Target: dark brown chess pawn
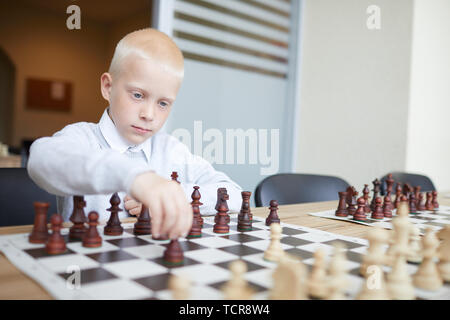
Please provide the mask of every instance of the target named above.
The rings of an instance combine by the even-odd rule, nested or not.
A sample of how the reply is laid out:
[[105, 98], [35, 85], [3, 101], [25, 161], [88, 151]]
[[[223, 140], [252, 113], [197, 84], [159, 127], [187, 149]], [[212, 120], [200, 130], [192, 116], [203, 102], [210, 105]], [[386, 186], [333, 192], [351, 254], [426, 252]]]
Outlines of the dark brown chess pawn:
[[388, 218], [392, 218], [392, 207], [391, 198], [389, 194], [386, 194], [385, 198], [384, 196], [383, 213], [384, 217]]
[[87, 221], [86, 216], [84, 210], [86, 203], [83, 196], [73, 196], [73, 210], [70, 218], [69, 219], [74, 225], [70, 228], [69, 235], [69, 239], [82, 239], [87, 230], [85, 224]]
[[412, 214], [416, 214], [417, 212], [416, 204], [416, 200], [414, 192], [410, 192], [409, 198], [409, 202], [410, 212]]
[[437, 199], [438, 195], [437, 191], [432, 191], [432, 200], [433, 208], [435, 209], [439, 209], [439, 204]]
[[372, 181], [374, 187], [373, 190], [373, 194], [372, 201], [370, 206], [372, 211], [374, 211], [375, 207], [375, 200], [379, 195], [380, 191], [380, 187], [381, 183], [378, 179], [374, 179], [376, 180]]
[[191, 196], [192, 201], [191, 204], [194, 209], [194, 219], [195, 217], [198, 221], [198, 223], [202, 229], [203, 226], [203, 219], [201, 216], [200, 210], [200, 206], [204, 204], [200, 202], [201, 196], [200, 192], [199, 191], [200, 186], [193, 186], [194, 190]]
[[425, 204], [426, 210], [431, 211], [435, 210], [434, 209], [434, 207], [432, 201], [432, 192], [427, 192], [426, 195], [426, 200]]
[[352, 186], [349, 186], [346, 190], [347, 195], [346, 200], [347, 207], [348, 205], [349, 207], [352, 201], [353, 194], [355, 190], [356, 189]]
[[403, 187], [403, 194], [408, 197], [408, 201], [409, 199], [410, 193], [414, 191], [411, 185], [407, 183], [405, 183]]
[[419, 193], [418, 195], [417, 208], [418, 211], [426, 211], [426, 207], [425, 206], [423, 193]]
[[270, 212], [268, 216], [265, 221], [266, 226], [270, 226], [273, 223], [280, 223], [280, 221], [277, 211], [278, 213], [278, 204], [277, 200], [271, 200], [269, 210], [270, 208]]
[[142, 205], [141, 213], [139, 215], [137, 219], [137, 221], [134, 225], [133, 232], [136, 235], [147, 235], [151, 234], [151, 220], [149, 212], [149, 209], [144, 205]]
[[365, 205], [365, 201], [363, 197], [361, 197], [357, 199], [358, 208], [354, 214], [353, 216], [353, 220], [360, 221], [366, 221]]
[[356, 211], [357, 202], [356, 199], [358, 195], [358, 192], [353, 189], [352, 194], [353, 192], [349, 206], [347, 208], [349, 215], [354, 215]]
[[343, 192], [338, 192], [339, 197], [339, 201], [337, 210], [335, 211], [335, 215], [338, 216], [343, 217], [347, 217], [348, 215], [347, 205], [346, 202], [347, 196], [347, 192], [345, 191]]
[[218, 211], [215, 217], [215, 221], [216, 221], [212, 230], [216, 233], [224, 234], [229, 232], [229, 216], [227, 213], [229, 209], [226, 201], [229, 200], [229, 195], [226, 193], [221, 193], [221, 200], [218, 209]]
[[191, 196], [192, 200], [191, 204], [193, 213], [193, 219], [191, 228], [189, 233], [186, 238], [197, 238], [202, 236], [202, 229], [199, 218], [200, 219], [201, 219], [199, 206], [200, 202], [199, 200], [200, 198], [200, 194], [198, 190], [199, 188], [198, 186], [194, 186], [194, 190]]
[[47, 214], [50, 203], [34, 202], [34, 209], [35, 213], [34, 224], [32, 231], [29, 236], [29, 242], [37, 244], [40, 243], [45, 243], [48, 239], [49, 235], [47, 225]]
[[165, 263], [169, 265], [179, 265], [183, 263], [184, 261], [184, 255], [181, 247], [177, 239], [172, 239], [168, 245], [166, 250], [164, 251], [163, 258]]
[[380, 220], [384, 219], [384, 215], [382, 205], [382, 199], [381, 197], [377, 197], [375, 200], [375, 208], [372, 212], [371, 219], [375, 219]]
[[394, 208], [398, 208], [398, 203], [400, 202], [400, 198], [402, 194], [402, 188], [401, 183], [397, 183], [396, 190], [396, 195], [394, 203]]
[[178, 182], [176, 183], [181, 183], [177, 180], [178, 176], [178, 173], [175, 171], [173, 171], [171, 175], [171, 178], [172, 180]]
[[252, 219], [250, 211], [250, 200], [251, 192], [247, 191], [243, 191], [241, 192], [242, 200], [242, 204], [240, 212], [238, 216], [238, 223], [237, 230], [243, 232], [252, 230]]
[[107, 223], [107, 224], [104, 229], [104, 234], [106, 235], [113, 236], [117, 236], [122, 234], [123, 232], [123, 228], [120, 221], [119, 216], [119, 212], [123, 210], [119, 207], [120, 201], [121, 203], [120, 198], [117, 193], [114, 193], [111, 198], [110, 201], [111, 207], [106, 210], [111, 212], [110, 218]]
[[370, 191], [368, 186], [369, 185], [365, 184], [362, 193], [363, 193], [363, 197], [366, 203], [365, 204], [365, 213], [367, 214], [371, 212], [369, 200], [369, 195]]
[[418, 207], [419, 195], [421, 190], [421, 186], [415, 186], [414, 188], [414, 192], [416, 203], [416, 207]]
[[53, 214], [50, 220], [52, 233], [48, 238], [46, 245], [46, 253], [53, 255], [65, 253], [67, 249], [65, 241], [63, 237], [60, 232], [62, 225], [63, 220], [61, 215], [57, 214]]
[[97, 229], [98, 221], [99, 216], [97, 212], [93, 211], [91, 211], [88, 216], [88, 221], [89, 227], [83, 237], [82, 244], [85, 247], [93, 248], [102, 246], [102, 239]]

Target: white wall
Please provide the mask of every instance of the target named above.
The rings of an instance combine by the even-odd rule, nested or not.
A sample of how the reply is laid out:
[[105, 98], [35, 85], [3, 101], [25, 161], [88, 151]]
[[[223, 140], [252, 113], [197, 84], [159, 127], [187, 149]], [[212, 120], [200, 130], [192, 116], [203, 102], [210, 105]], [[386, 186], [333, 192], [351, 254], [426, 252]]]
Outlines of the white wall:
[[438, 190], [450, 191], [450, 0], [415, 0], [413, 24], [410, 103], [406, 165], [406, 170], [427, 174], [433, 181]]
[[[364, 184], [391, 171], [405, 169], [409, 94], [412, 2], [408, 0], [304, 0], [302, 54], [301, 98], [298, 128], [298, 154], [296, 168], [297, 172], [333, 175], [341, 177], [361, 191]], [[368, 17], [366, 10], [369, 5], [378, 5], [381, 10], [381, 30], [369, 30], [365, 24]]]

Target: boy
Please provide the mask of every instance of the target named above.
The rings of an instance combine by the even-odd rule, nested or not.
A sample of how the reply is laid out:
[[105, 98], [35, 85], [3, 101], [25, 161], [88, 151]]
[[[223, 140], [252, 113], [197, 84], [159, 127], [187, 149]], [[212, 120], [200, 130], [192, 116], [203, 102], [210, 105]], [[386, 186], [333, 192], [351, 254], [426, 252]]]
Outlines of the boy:
[[[166, 133], [158, 132], [167, 120], [184, 76], [184, 63], [181, 51], [168, 36], [154, 29], [149, 28], [136, 31], [127, 35], [118, 43], [108, 72], [101, 75], [101, 94], [109, 103], [98, 124], [83, 122], [68, 125], [52, 136], [39, 139], [32, 144], [28, 164], [29, 175], [40, 187], [58, 196], [58, 210], [67, 222], [71, 214], [73, 205], [72, 195], [85, 195], [86, 207], [84, 212], [97, 211], [104, 222], [109, 218], [108, 208], [111, 194], [118, 191], [124, 207], [130, 214], [139, 215], [142, 203], [148, 207], [152, 218], [152, 232], [155, 237], [167, 235], [172, 239], [185, 236], [190, 230], [193, 215], [189, 201], [194, 185], [200, 185], [202, 212], [213, 212], [217, 197], [217, 188], [226, 187], [230, 198], [228, 205], [230, 210], [239, 211], [242, 189], [223, 173], [215, 171], [207, 161], [191, 154], [185, 145]], [[180, 184], [169, 179], [172, 171], [178, 171]], [[121, 212], [121, 218], [126, 217], [126, 212]]]

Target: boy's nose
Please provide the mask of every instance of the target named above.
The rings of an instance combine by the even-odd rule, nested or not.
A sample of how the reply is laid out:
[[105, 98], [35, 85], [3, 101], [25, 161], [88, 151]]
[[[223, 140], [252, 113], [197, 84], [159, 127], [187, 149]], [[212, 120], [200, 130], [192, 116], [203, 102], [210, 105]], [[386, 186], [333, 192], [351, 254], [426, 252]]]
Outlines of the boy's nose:
[[152, 121], [154, 118], [154, 113], [155, 113], [153, 104], [148, 104], [140, 110], [140, 118], [147, 121]]

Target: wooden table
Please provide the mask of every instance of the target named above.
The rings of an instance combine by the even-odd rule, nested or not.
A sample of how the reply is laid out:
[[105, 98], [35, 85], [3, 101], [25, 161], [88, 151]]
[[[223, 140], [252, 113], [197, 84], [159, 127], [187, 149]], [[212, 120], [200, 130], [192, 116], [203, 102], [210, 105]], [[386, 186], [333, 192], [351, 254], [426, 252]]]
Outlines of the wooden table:
[[[333, 209], [337, 207], [337, 201], [330, 201], [326, 202], [321, 202], [280, 206], [278, 214], [282, 222], [292, 224], [315, 228], [334, 233], [349, 236], [364, 238], [367, 231], [370, 227], [358, 224], [311, 216], [307, 213]], [[22, 273], [9, 262], [1, 252], [0, 254], [0, 299], [53, 299], [50, 295], [33, 280]], [[0, 228], [0, 234], [28, 233], [31, 232], [32, 226], [28, 226], [6, 227]], [[268, 208], [252, 208], [252, 213], [257, 216], [266, 218], [269, 212]], [[439, 203], [445, 205], [450, 205], [450, 198], [439, 197]], [[134, 222], [136, 218], [127, 218], [122, 222]], [[64, 223], [65, 227], [71, 226], [71, 223]]]
[[21, 167], [21, 156], [19, 155], [10, 155], [6, 156], [0, 156], [0, 168], [6, 168], [17, 167]]

